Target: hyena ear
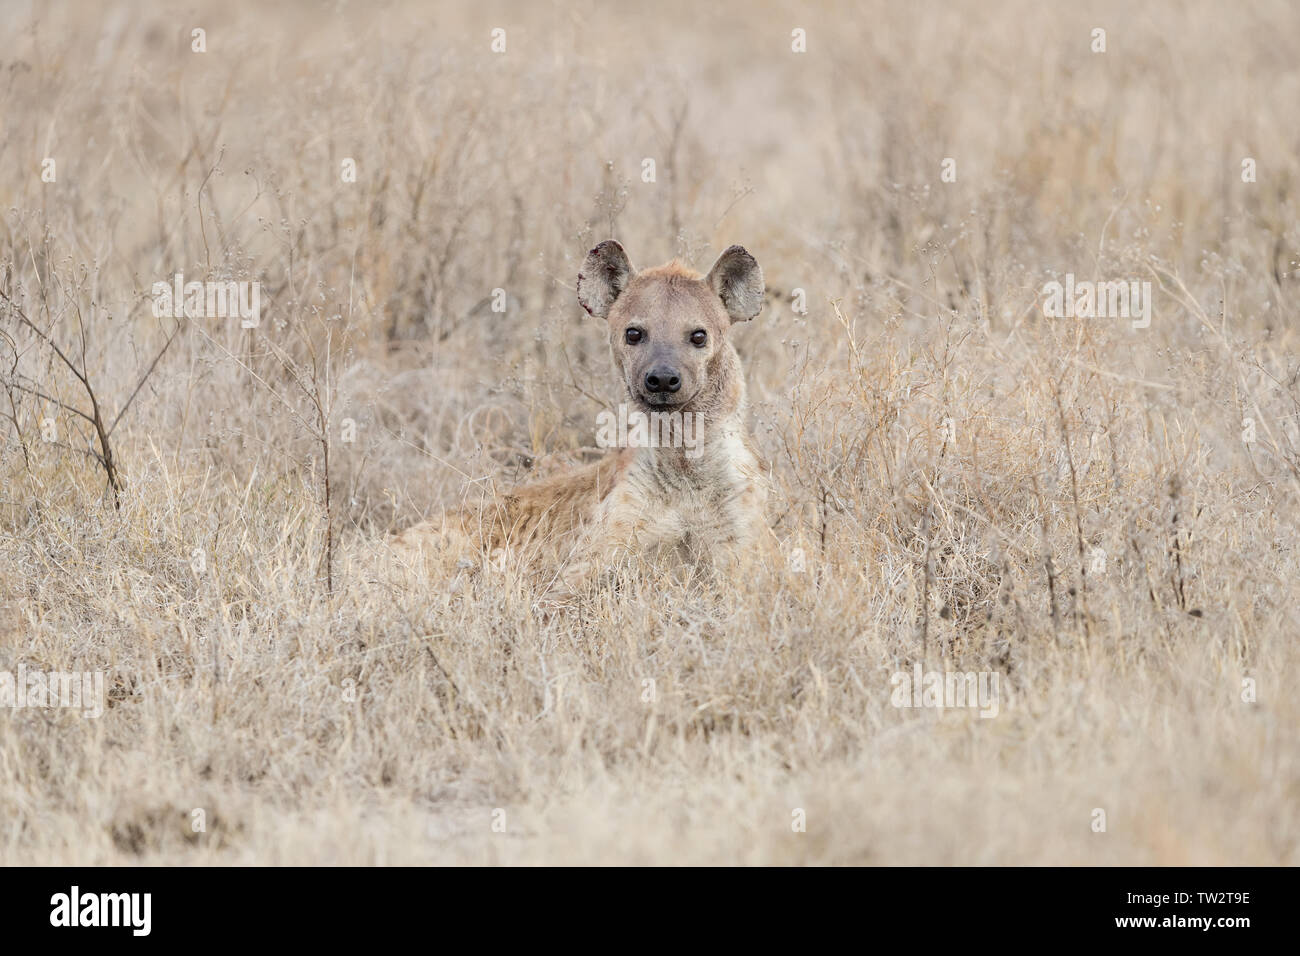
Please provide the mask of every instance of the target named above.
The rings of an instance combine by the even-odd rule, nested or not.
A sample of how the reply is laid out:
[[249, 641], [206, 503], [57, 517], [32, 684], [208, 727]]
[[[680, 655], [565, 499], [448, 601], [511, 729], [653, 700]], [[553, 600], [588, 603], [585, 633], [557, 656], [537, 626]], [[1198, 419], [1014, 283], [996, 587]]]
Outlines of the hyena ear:
[[588, 253], [577, 280], [577, 294], [579, 302], [588, 313], [599, 318], [607, 317], [609, 310], [635, 274], [634, 270], [622, 246], [615, 240], [604, 240]]
[[752, 255], [739, 245], [733, 245], [723, 252], [708, 272], [707, 281], [710, 287], [720, 298], [733, 322], [749, 320], [758, 314], [763, 307], [765, 284], [761, 268]]

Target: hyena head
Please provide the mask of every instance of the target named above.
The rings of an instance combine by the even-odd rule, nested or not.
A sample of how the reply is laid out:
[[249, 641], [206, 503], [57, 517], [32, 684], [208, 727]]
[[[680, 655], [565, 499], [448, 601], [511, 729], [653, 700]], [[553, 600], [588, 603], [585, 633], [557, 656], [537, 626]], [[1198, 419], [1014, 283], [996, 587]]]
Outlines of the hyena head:
[[764, 302], [764, 278], [758, 263], [743, 247], [734, 244], [723, 253], [704, 277], [676, 261], [637, 273], [619, 242], [606, 239], [588, 253], [577, 282], [578, 299], [587, 312], [608, 322], [612, 355], [632, 401], [650, 411], [693, 411], [717, 418], [736, 410], [743, 398], [744, 386], [738, 358], [726, 335], [732, 324], [757, 316]]

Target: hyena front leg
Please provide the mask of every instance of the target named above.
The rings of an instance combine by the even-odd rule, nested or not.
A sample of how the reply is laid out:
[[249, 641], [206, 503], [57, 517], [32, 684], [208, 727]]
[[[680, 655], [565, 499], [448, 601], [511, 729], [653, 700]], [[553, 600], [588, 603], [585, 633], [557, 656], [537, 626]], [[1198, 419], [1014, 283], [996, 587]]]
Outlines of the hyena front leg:
[[602, 514], [586, 529], [549, 589], [548, 599], [569, 600], [587, 591], [606, 571], [623, 563], [632, 555], [650, 552], [671, 536], [670, 531], [626, 508], [613, 507]]
[[550, 596], [572, 598], [583, 593], [595, 582], [602, 572], [623, 560], [634, 550], [634, 544], [608, 529], [600, 528], [580, 542], [569, 559], [559, 571], [550, 590]]

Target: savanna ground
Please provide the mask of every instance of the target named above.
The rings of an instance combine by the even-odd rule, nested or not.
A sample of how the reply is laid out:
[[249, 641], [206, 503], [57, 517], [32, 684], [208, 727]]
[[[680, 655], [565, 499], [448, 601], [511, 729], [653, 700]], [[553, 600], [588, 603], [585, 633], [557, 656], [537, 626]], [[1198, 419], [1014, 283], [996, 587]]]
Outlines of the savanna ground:
[[[1300, 324], [1300, 11], [1292, 3], [713, 5], [200, 3], [6, 3], [0, 16], [0, 470], [0, 670], [103, 671], [108, 705], [98, 720], [57, 709], [0, 710], [0, 859], [7, 863], [888, 863], [1265, 864], [1300, 860], [1300, 705], [1297, 701]], [[641, 268], [677, 256], [703, 270], [728, 243], [743, 243], [766, 269], [769, 306], [733, 334], [747, 371], [754, 435], [771, 472], [773, 543], [754, 576], [705, 592], [647, 574], [588, 594], [570, 614], [540, 615], [527, 577], [480, 563], [425, 580], [389, 580], [375, 568], [386, 535], [443, 509], [592, 458], [597, 412], [618, 401], [604, 330], [575, 304], [573, 281], [585, 250], [613, 235]], [[1040, 288], [1063, 275], [1152, 282], [1152, 321], [1045, 318]], [[155, 318], [151, 288], [175, 275], [261, 282], [262, 320]], [[998, 674], [1000, 713], [892, 707], [892, 674], [925, 668]]]

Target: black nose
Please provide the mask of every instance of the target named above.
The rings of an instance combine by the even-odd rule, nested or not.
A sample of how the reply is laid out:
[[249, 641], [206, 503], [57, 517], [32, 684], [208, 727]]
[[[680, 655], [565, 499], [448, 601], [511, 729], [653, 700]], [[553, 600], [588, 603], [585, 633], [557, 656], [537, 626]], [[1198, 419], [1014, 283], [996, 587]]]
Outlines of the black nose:
[[676, 369], [660, 366], [649, 371], [645, 378], [645, 385], [648, 392], [655, 393], [665, 392], [674, 393], [681, 388], [681, 381]]

